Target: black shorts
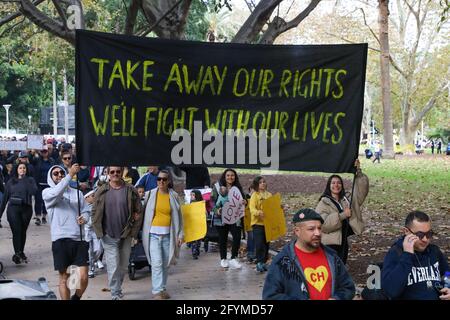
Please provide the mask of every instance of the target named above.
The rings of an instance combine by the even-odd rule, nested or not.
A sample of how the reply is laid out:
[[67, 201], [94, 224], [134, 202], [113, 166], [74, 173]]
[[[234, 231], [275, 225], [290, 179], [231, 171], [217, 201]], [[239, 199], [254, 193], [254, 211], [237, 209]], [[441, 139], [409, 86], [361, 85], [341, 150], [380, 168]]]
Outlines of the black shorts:
[[62, 272], [66, 272], [66, 270], [70, 265], [81, 266], [89, 266], [89, 243], [84, 241], [76, 241], [72, 239], [67, 238], [63, 238], [52, 242], [52, 250], [54, 262], [54, 267], [56, 271]]

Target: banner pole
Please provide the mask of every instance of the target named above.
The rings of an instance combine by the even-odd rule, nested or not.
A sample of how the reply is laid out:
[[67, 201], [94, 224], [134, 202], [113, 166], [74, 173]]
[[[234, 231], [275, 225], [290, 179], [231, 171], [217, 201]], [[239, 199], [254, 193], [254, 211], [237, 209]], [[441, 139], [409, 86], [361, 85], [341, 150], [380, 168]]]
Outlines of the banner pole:
[[[80, 198], [79, 194], [80, 190], [79, 178], [77, 173], [76, 177], [77, 189], [77, 194], [78, 212], [78, 217], [82, 216], [81, 215], [81, 211]], [[82, 234], [82, 226], [81, 224], [79, 225], [80, 229], [80, 241], [83, 241]]]
[[[344, 254], [344, 250], [346, 245], [348, 246], [348, 242], [347, 237], [348, 229], [350, 226], [349, 224], [349, 218], [345, 218], [348, 222], [348, 223], [345, 224], [343, 230], [342, 229], [343, 234], [342, 234], [344, 238], [345, 235], [345, 243], [342, 243], [341, 252], [341, 256], [345, 255]], [[352, 190], [349, 206], [350, 207], [349, 209], [351, 210], [353, 198], [354, 191], [355, 187], [355, 183], [357, 171], [353, 174]], [[357, 157], [355, 160], [356, 161]]]

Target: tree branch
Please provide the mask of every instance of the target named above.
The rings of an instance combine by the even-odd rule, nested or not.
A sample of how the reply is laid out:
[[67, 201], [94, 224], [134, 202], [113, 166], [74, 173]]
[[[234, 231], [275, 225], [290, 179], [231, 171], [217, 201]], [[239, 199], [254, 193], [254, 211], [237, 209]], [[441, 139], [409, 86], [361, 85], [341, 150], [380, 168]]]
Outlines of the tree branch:
[[366, 16], [364, 11], [363, 8], [359, 8], [359, 9], [362, 13], [363, 14], [363, 18], [365, 26], [369, 29], [370, 32], [377, 41], [379, 45], [381, 45], [380, 40], [378, 36], [376, 34], [368, 24], [366, 20]]
[[449, 81], [447, 80], [442, 83], [440, 87], [433, 95], [428, 101], [423, 110], [416, 116], [412, 122], [416, 127], [419, 123], [424, 117], [434, 106], [436, 102], [436, 101], [440, 96], [449, 86]]
[[[176, 38], [179, 36], [180, 30], [177, 29], [177, 26], [184, 26], [187, 13], [191, 3], [191, 0], [178, 0], [167, 10], [161, 15], [159, 8], [155, 5], [146, 7], [142, 6], [142, 10], [143, 10], [147, 20], [151, 26], [148, 30], [144, 35], [145, 35], [153, 31], [160, 37], [165, 38]], [[182, 8], [181, 13], [175, 13], [175, 9], [179, 6], [184, 1]], [[167, 7], [170, 3], [163, 2]], [[157, 22], [151, 23], [150, 21], [152, 20]], [[169, 19], [173, 13], [172, 19]], [[147, 16], [150, 12], [151, 16]]]
[[273, 11], [276, 7], [283, 0], [261, 0], [233, 38], [231, 42], [236, 43], [249, 43], [253, 42], [271, 16]]
[[128, 35], [132, 35], [134, 33], [134, 29], [138, 12], [140, 7], [142, 6], [141, 0], [132, 0], [130, 4], [129, 8], [127, 11], [126, 24], [125, 22], [124, 34]]
[[60, 1], [56, 0], [52, 0], [53, 3], [56, 9], [56, 10], [61, 18], [63, 22], [64, 27], [67, 29], [67, 18], [65, 14], [64, 10], [61, 6]]
[[[1, 19], [0, 20], [0, 27], [5, 24], [10, 22], [11, 21], [12, 21], [18, 17], [22, 16], [22, 14], [19, 10], [19, 12], [14, 13], [7, 16]], [[43, 0], [35, 0], [37, 1], [33, 2], [35, 6], [37, 6], [43, 2], [45, 1]]]
[[13, 28], [22, 23], [25, 21], [25, 17], [21, 17], [23, 18], [18, 22], [7, 28], [0, 34], [0, 38], [2, 38], [5, 34], [13, 29]]
[[32, 22], [41, 28], [67, 41], [73, 45], [75, 44], [75, 31], [66, 29], [63, 24], [51, 18], [38, 9], [35, 5], [28, 0], [20, 0], [20, 12], [25, 16]]
[[281, 34], [289, 30], [298, 26], [317, 6], [321, 0], [312, 0], [308, 6], [299, 14], [295, 18], [290, 21], [286, 23], [283, 19], [279, 17], [275, 17], [273, 22], [269, 24], [269, 27], [263, 35], [259, 43], [268, 44], [273, 44], [274, 40]]
[[[358, 43], [357, 42], [350, 40], [335, 34], [327, 32], [324, 33], [326, 34], [336, 38], [340, 39], [348, 43], [354, 44]], [[372, 50], [376, 52], [381, 52], [380, 49], [374, 48], [369, 46], [368, 49]]]

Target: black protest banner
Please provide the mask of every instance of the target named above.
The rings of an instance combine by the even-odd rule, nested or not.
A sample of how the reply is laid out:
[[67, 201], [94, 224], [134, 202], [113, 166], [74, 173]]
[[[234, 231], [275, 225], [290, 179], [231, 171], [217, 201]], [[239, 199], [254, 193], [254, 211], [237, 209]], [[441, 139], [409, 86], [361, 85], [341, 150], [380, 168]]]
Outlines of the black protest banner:
[[367, 44], [343, 45], [315, 45], [299, 46], [208, 43], [133, 37], [77, 30], [76, 39], [76, 127], [77, 155], [81, 163], [88, 165], [204, 164], [210, 166], [245, 168], [266, 168], [288, 170], [336, 172], [351, 172], [358, 150], [362, 117], [367, 48]]

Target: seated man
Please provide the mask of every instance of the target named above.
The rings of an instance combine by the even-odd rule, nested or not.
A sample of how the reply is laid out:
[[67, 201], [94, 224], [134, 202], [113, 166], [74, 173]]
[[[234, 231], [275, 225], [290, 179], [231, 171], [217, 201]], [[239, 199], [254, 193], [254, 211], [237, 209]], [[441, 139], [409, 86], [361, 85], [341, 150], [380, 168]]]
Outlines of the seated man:
[[450, 300], [450, 288], [441, 288], [441, 278], [449, 268], [446, 257], [445, 258], [438, 246], [431, 244], [431, 240], [433, 233], [431, 226], [431, 221], [428, 215], [419, 211], [414, 211], [409, 213], [406, 218], [404, 230], [405, 235], [398, 239], [388, 252], [384, 260], [381, 278], [381, 286], [388, 297], [392, 299], [423, 300]]
[[293, 221], [295, 225], [294, 230], [297, 239], [286, 245], [282, 250], [273, 260], [268, 271], [262, 294], [263, 299], [280, 300], [351, 300], [355, 293], [355, 286], [342, 261], [337, 255], [335, 251], [321, 244], [321, 228], [324, 221], [318, 213], [311, 209], [301, 209], [294, 216]]

